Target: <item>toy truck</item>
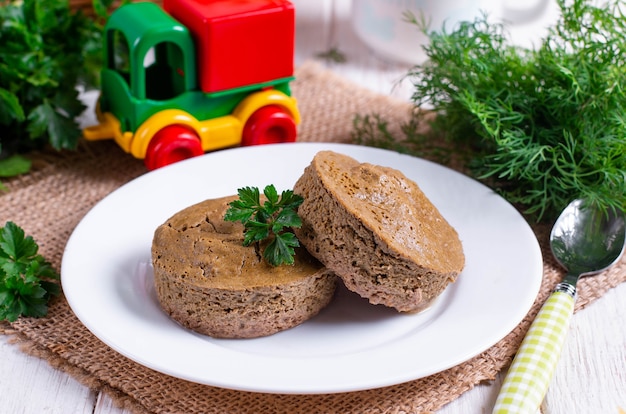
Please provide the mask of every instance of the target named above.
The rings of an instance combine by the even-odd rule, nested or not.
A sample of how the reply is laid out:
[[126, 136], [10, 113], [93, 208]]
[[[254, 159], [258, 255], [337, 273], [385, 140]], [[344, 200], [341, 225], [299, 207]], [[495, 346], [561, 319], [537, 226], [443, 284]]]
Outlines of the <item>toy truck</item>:
[[101, 92], [96, 109], [99, 124], [83, 129], [86, 140], [114, 139], [123, 150], [144, 161], [148, 169], [154, 169], [219, 148], [295, 141], [300, 117], [296, 101], [291, 95], [290, 83], [293, 79], [293, 64], [295, 20], [293, 4], [284, 0], [165, 0], [162, 7], [150, 2], [128, 3], [112, 13], [104, 29], [105, 62], [101, 74]]

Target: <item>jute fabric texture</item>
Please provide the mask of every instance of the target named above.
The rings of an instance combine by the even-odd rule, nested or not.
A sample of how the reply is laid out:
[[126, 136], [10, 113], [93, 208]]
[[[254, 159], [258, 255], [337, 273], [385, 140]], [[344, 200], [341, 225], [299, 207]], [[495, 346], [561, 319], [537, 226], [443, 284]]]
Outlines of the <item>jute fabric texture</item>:
[[[563, 273], [553, 260], [547, 243], [549, 229], [544, 226], [534, 226], [544, 257], [544, 272], [541, 290], [532, 309], [516, 329], [495, 345], [467, 362], [435, 375], [390, 387], [358, 392], [321, 395], [280, 395], [233, 391], [188, 382], [152, 371], [120, 355], [103, 344], [80, 323], [62, 296], [52, 302], [47, 316], [39, 319], [23, 318], [12, 324], [1, 323], [0, 330], [3, 334], [12, 336], [24, 351], [48, 361], [52, 366], [69, 373], [89, 387], [109, 393], [116, 403], [134, 413], [235, 414], [279, 413], [300, 414], [324, 413], [359, 414], [425, 413], [435, 411], [481, 382], [492, 380], [499, 371], [507, 367], [537, 311]], [[78, 151], [58, 153], [43, 152], [34, 155], [35, 163], [33, 172], [5, 183], [10, 191], [0, 194], [0, 223], [13, 220], [39, 243], [41, 253], [59, 270], [66, 242], [75, 227], [87, 212], [106, 195], [132, 179], [146, 173], [143, 163], [125, 154], [111, 142], [82, 143]], [[303, 141], [328, 142], [351, 142], [352, 122], [355, 114], [380, 114], [393, 127], [406, 120], [412, 108], [409, 103], [393, 100], [366, 90], [312, 62], [307, 62], [297, 69], [293, 90], [303, 115], [299, 138]], [[622, 260], [617, 266], [596, 277], [581, 280], [576, 310], [579, 311], [613, 287], [626, 280], [626, 261]]]

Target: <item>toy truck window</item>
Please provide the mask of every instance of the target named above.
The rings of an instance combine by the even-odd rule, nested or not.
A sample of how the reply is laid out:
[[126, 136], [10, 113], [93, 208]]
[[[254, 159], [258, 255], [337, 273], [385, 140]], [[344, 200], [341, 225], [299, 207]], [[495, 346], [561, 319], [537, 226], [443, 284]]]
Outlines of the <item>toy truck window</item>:
[[118, 30], [112, 30], [108, 32], [108, 41], [109, 49], [107, 54], [108, 58], [108, 67], [119, 73], [126, 82], [129, 83], [130, 75], [130, 56], [128, 43], [123, 33]]
[[151, 49], [144, 59], [144, 66], [146, 73], [146, 98], [156, 100], [165, 100], [173, 98], [184, 92], [185, 88], [184, 78], [185, 74], [181, 64], [184, 62], [182, 49], [175, 43], [166, 41], [157, 44]]

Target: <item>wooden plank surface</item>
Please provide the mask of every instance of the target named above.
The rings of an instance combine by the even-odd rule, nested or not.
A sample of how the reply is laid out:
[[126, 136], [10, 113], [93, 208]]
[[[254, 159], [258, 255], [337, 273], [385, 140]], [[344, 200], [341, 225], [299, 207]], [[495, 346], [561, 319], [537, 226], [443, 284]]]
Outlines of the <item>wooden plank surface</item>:
[[[575, 315], [555, 377], [542, 408], [543, 414], [599, 413], [622, 414], [626, 408], [626, 315], [626, 285], [621, 285], [583, 311]], [[321, 62], [342, 76], [382, 94], [387, 94], [400, 99], [409, 99], [411, 90], [408, 82], [399, 82], [409, 67], [405, 65], [385, 61], [372, 54], [353, 33], [349, 20], [350, 0], [322, 0], [317, 2], [295, 0], [297, 15], [297, 65], [335, 46], [344, 52], [348, 60], [344, 64]], [[45, 361], [23, 354], [17, 346], [8, 343], [8, 338], [0, 336], [0, 393], [2, 400], [0, 412], [12, 413], [83, 414], [130, 414], [116, 407], [107, 395], [94, 393], [68, 375], [49, 366]], [[479, 385], [441, 410], [440, 414], [473, 413], [490, 413], [500, 385], [500, 378], [492, 383]]]

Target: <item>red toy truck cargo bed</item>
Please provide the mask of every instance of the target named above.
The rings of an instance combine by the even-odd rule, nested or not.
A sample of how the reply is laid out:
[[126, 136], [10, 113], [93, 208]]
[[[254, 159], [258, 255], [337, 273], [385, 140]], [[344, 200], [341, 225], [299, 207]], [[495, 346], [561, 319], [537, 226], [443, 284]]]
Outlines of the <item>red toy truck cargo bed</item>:
[[205, 92], [210, 93], [293, 76], [293, 63], [295, 24], [295, 12], [292, 4], [285, 0], [164, 0], [163, 5], [165, 10], [189, 29], [193, 35], [196, 43], [199, 80], [200, 87]]

